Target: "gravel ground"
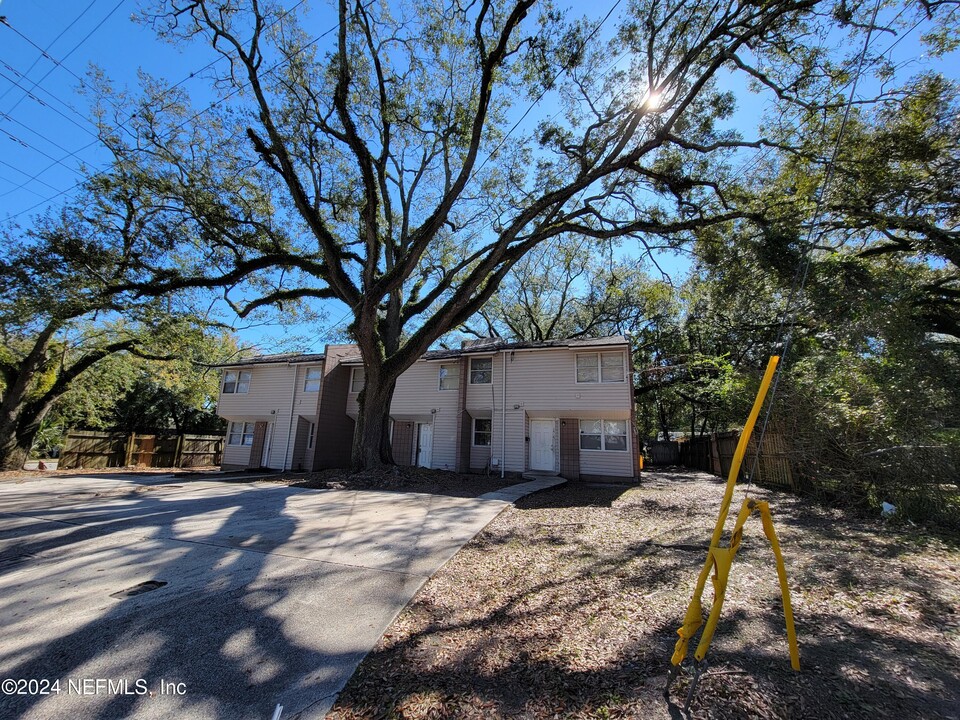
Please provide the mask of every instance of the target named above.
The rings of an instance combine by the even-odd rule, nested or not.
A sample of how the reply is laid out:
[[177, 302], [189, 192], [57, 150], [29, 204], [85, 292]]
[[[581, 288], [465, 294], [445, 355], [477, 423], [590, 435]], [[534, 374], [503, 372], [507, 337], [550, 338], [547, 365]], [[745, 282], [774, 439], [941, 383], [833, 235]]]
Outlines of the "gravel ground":
[[[689, 677], [681, 675], [668, 702], [662, 695], [674, 641], [702, 562], [723, 491], [722, 481], [695, 471], [646, 472], [644, 485], [632, 489], [572, 484], [525, 498], [499, 516], [422, 588], [355, 673], [329, 717], [338, 720], [367, 718], [679, 718]], [[802, 672], [791, 671], [774, 562], [756, 516], [749, 522], [731, 576], [721, 621], [708, 659], [711, 663], [689, 712], [692, 718], [959, 718], [960, 707], [960, 539], [859, 518], [789, 495], [754, 489], [753, 497], [770, 500], [787, 564], [800, 643]], [[708, 582], [703, 604], [708, 607], [713, 592]], [[732, 514], [743, 498], [739, 489]]]

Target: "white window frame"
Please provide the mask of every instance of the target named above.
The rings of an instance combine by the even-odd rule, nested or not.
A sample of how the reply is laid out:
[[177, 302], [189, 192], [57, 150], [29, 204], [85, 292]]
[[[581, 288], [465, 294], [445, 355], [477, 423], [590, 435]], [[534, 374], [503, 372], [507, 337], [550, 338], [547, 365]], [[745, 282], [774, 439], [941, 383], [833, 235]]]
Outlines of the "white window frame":
[[[453, 363], [451, 364], [445, 363], [440, 365], [438, 375], [438, 391], [442, 391], [455, 390], [459, 389], [460, 377], [460, 367], [459, 363]], [[456, 384], [450, 387], [444, 387], [443, 383], [445, 379], [451, 377], [450, 369], [452, 368], [455, 372]]]
[[[303, 392], [314, 393], [319, 392], [322, 381], [322, 368], [318, 366], [313, 367], [308, 367], [305, 374]], [[317, 377], [311, 377], [312, 372]]]
[[[579, 420], [578, 433], [578, 443], [581, 452], [628, 452], [630, 449], [630, 429], [628, 420], [593, 418]], [[584, 448], [582, 444], [582, 440], [584, 436], [598, 436], [596, 432], [585, 433], [583, 429], [583, 423], [595, 423], [600, 422], [600, 448]], [[614, 437], [624, 437], [624, 447], [607, 447], [607, 436]], [[624, 432], [607, 432], [608, 428], [606, 423], [622, 423], [624, 428]]]
[[227, 444], [231, 446], [252, 446], [254, 433], [255, 423], [251, 422], [233, 421], [228, 428]]
[[307, 450], [313, 449], [314, 445], [314, 438], [316, 430], [316, 423], [310, 421], [307, 443]]
[[[492, 384], [493, 372], [493, 356], [489, 357], [482, 357], [470, 358], [469, 365], [469, 381], [470, 385], [483, 385]], [[489, 379], [485, 382], [474, 382], [474, 372], [487, 372]], [[486, 370], [474, 370], [474, 363], [479, 361], [490, 362], [490, 367]]]
[[[489, 449], [492, 448], [492, 418], [472, 418], [471, 437], [471, 443], [472, 447], [485, 448]], [[477, 435], [479, 433], [489, 436], [489, 442], [485, 445], [476, 443]], [[489, 430], [477, 430], [477, 421], [481, 421], [489, 423]]]
[[[251, 373], [248, 371], [227, 370], [224, 374], [222, 389], [222, 394], [248, 394], [251, 380]], [[230, 384], [230, 389], [228, 389], [228, 381]]]
[[[354, 367], [351, 369], [350, 384], [350, 388], [349, 392], [352, 394], [357, 394], [365, 387], [365, 369], [362, 367]], [[360, 375], [359, 382], [359, 386], [357, 388], [358, 374]]]
[[[621, 352], [607, 352], [577, 353], [576, 355], [574, 367], [576, 383], [581, 385], [588, 384], [620, 384], [626, 382], [626, 375], [627, 369], [624, 354], [621, 350]], [[621, 371], [619, 379], [615, 380], [603, 380], [603, 357], [609, 358], [616, 357], [620, 360], [619, 366]], [[592, 357], [594, 361], [594, 366], [596, 373], [597, 380], [580, 380], [580, 358]]]

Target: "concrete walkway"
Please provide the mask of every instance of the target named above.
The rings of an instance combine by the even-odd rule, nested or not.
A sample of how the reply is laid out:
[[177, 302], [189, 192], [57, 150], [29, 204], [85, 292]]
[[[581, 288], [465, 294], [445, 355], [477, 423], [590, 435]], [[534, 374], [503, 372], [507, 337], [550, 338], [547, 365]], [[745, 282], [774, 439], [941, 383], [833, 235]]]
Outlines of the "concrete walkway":
[[296, 489], [270, 484], [233, 484], [168, 476], [89, 475], [0, 483], [0, 678], [18, 681], [17, 687], [6, 682], [0, 695], [0, 718], [135, 718], [270, 718], [277, 703], [284, 706], [282, 718], [322, 718], [356, 667], [423, 582], [517, 497], [563, 482], [560, 478], [537, 480], [473, 499], [409, 493]]

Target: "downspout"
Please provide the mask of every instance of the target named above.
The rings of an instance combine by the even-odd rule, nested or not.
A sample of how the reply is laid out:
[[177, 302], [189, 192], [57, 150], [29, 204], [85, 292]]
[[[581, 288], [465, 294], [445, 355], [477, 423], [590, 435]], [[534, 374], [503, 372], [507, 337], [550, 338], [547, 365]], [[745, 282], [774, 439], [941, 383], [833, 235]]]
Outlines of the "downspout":
[[502, 416], [501, 425], [501, 479], [505, 478], [505, 444], [506, 426], [505, 422], [506, 406], [507, 363], [506, 350], [502, 351], [503, 362], [502, 385], [502, 405], [501, 412]]
[[[289, 451], [292, 429], [295, 405], [299, 366], [294, 364], [294, 378], [291, 397], [290, 414], [286, 439], [284, 457], [282, 465], [282, 471], [287, 471], [287, 460]], [[291, 459], [291, 470], [292, 468], [292, 457]]]

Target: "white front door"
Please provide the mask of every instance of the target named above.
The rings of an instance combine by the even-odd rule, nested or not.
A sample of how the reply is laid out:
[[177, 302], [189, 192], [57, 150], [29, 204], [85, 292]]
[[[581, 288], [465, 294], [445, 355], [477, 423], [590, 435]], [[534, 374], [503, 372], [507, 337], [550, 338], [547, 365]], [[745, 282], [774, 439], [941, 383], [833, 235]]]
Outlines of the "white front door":
[[555, 471], [555, 445], [554, 441], [555, 421], [549, 420], [532, 419], [530, 423], [530, 469], [551, 472]]
[[432, 425], [425, 423], [418, 423], [417, 454], [417, 466], [430, 468], [432, 459]]

